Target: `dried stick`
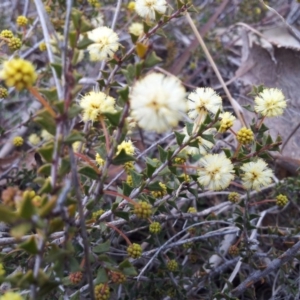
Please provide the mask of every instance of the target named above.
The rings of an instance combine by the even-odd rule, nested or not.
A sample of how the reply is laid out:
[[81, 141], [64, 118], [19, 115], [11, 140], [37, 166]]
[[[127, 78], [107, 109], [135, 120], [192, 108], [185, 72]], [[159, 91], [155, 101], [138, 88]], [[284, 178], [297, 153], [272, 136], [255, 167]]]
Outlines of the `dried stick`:
[[189, 24], [198, 41], [204, 52], [213, 69], [229, 100], [235, 112], [235, 113], [243, 126], [246, 126], [246, 123], [240, 111], [235, 103], [218, 69], [213, 59], [202, 38], [188, 12], [186, 12], [186, 17]]

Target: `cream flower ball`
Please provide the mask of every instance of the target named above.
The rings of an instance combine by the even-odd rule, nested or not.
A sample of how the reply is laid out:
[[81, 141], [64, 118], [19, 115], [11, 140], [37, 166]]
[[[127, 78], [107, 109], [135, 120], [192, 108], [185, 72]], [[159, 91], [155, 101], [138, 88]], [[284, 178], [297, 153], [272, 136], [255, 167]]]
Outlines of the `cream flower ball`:
[[275, 117], [283, 114], [284, 110], [287, 106], [284, 94], [283, 95], [282, 91], [276, 88], [271, 88], [269, 89], [264, 89], [255, 99], [255, 106], [254, 108], [256, 112], [261, 114], [262, 116], [269, 117]]
[[130, 94], [130, 101], [131, 115], [142, 129], [159, 133], [165, 132], [176, 126], [181, 119], [187, 108], [185, 97], [185, 89], [181, 83], [176, 77], [168, 76], [158, 73], [151, 73], [135, 83]]
[[135, 3], [135, 10], [137, 14], [144, 18], [155, 20], [155, 12], [160, 13], [158, 14], [163, 14], [166, 12], [167, 6], [167, 2], [164, 0], [137, 0]]
[[273, 173], [271, 169], [267, 166], [266, 162], [259, 158], [256, 162], [252, 162], [246, 163], [242, 165], [241, 170], [245, 173], [242, 175], [242, 179], [243, 185], [246, 189], [250, 189], [259, 190], [263, 187], [268, 185], [271, 184], [272, 180]]
[[115, 99], [113, 97], [109, 96], [102, 92], [98, 91], [91, 91], [83, 96], [80, 101], [79, 105], [83, 110], [83, 116], [82, 118], [84, 122], [90, 121], [94, 122], [98, 120], [99, 117], [105, 113], [115, 113], [116, 111], [114, 107], [115, 103]]
[[119, 46], [119, 38], [117, 34], [111, 29], [107, 27], [103, 26], [88, 32], [88, 38], [94, 42], [93, 44], [89, 45], [87, 49], [88, 49], [90, 56], [91, 61], [100, 61], [107, 60], [111, 58], [113, 58], [115, 52], [118, 50]]
[[232, 180], [234, 179], [234, 169], [233, 165], [230, 160], [226, 157], [223, 152], [219, 154], [208, 154], [200, 159], [199, 164], [201, 168], [198, 172], [198, 182], [203, 186], [211, 190], [221, 190], [227, 188]]
[[196, 120], [197, 118], [199, 124], [203, 122], [208, 112], [209, 113], [215, 115], [218, 111], [222, 109], [222, 98], [211, 88], [207, 87], [205, 88], [198, 88], [189, 94], [188, 98], [189, 100], [188, 104], [189, 106], [189, 111], [188, 113], [191, 119]]

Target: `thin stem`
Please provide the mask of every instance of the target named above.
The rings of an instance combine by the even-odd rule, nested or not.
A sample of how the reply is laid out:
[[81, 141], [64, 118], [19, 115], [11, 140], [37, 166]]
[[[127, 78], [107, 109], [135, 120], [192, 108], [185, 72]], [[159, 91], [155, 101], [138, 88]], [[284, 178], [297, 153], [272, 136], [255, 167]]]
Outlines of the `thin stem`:
[[56, 118], [56, 114], [55, 112], [49, 104], [41, 95], [35, 87], [29, 87], [28, 89], [33, 96], [45, 107], [52, 116], [52, 117]]
[[247, 128], [246, 123], [243, 117], [242, 116], [240, 111], [235, 104], [233, 99], [221, 75], [213, 59], [200, 34], [195, 25], [188, 12], [186, 12], [186, 17], [189, 24], [198, 41], [202, 48], [215, 73], [227, 96], [237, 116], [242, 124]]
[[105, 223], [107, 226], [115, 230], [116, 231], [124, 238], [128, 245], [132, 245], [131, 241], [128, 239], [128, 238], [123, 232], [113, 225], [108, 223]]
[[106, 150], [108, 154], [110, 150], [110, 142], [108, 133], [104, 119], [101, 115], [100, 117], [100, 122], [102, 126], [104, 135], [105, 136], [106, 146]]

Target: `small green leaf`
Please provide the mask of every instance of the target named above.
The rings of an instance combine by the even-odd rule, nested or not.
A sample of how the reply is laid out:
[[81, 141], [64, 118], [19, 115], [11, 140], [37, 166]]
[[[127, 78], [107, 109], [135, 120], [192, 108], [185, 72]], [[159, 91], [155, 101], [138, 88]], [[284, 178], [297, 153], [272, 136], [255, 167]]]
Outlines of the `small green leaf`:
[[131, 176], [132, 176], [133, 187], [135, 187], [135, 188], [140, 186], [142, 183], [143, 176], [135, 171], [133, 170], [131, 170], [129, 171]]
[[81, 113], [82, 109], [79, 105], [74, 104], [74, 105], [71, 106], [68, 111], [68, 118], [71, 119], [77, 116]]
[[46, 109], [42, 109], [42, 110], [38, 112], [36, 117], [34, 118], [34, 122], [38, 123], [40, 126], [51, 134], [55, 136], [56, 130], [56, 123], [54, 119], [49, 113]]
[[119, 264], [119, 268], [122, 272], [124, 275], [129, 276], [136, 276], [137, 274], [136, 270], [135, 269], [127, 259], [125, 260]]
[[117, 217], [121, 218], [127, 221], [129, 221], [130, 214], [129, 213], [129, 212], [118, 211], [114, 211], [114, 215]]
[[38, 249], [35, 237], [33, 236], [29, 238], [24, 242], [19, 245], [19, 248], [25, 250], [27, 253], [32, 254], [34, 255], [38, 253]]
[[143, 22], [144, 30], [145, 33], [149, 33], [147, 32], [151, 29], [151, 25], [146, 22]]
[[166, 161], [168, 155], [167, 151], [165, 151], [159, 144], [158, 146], [159, 153], [160, 159], [160, 160], [162, 163]]
[[51, 63], [50, 65], [53, 67], [58, 77], [60, 78], [62, 74], [62, 65], [57, 63]]
[[147, 57], [145, 60], [144, 65], [145, 67], [149, 68], [153, 67], [162, 61], [162, 59], [158, 57], [154, 51], [152, 51]]
[[54, 146], [52, 142], [50, 143], [49, 143], [42, 147], [37, 150], [37, 151], [43, 158], [46, 162], [50, 163], [52, 162], [53, 150]]
[[177, 143], [179, 146], [182, 145], [183, 141], [184, 140], [186, 136], [183, 134], [179, 133], [175, 131], [174, 132], [176, 139]]
[[21, 217], [25, 219], [30, 219], [33, 214], [35, 213], [35, 208], [33, 205], [31, 197], [27, 194], [27, 196], [23, 197], [23, 198], [20, 204], [19, 210], [18, 212]]
[[146, 174], [148, 178], [151, 178], [152, 174], [155, 172], [156, 168], [156, 167], [148, 163], [147, 162]]
[[83, 175], [91, 179], [95, 180], [99, 179], [99, 175], [101, 175], [97, 173], [95, 169], [89, 166], [85, 166], [81, 168], [78, 171], [78, 173]]
[[99, 244], [92, 249], [94, 253], [95, 253], [99, 254], [108, 252], [110, 248], [111, 241], [110, 240], [106, 240], [108, 241]]
[[38, 89], [40, 93], [44, 95], [47, 99], [48, 100], [51, 102], [53, 101], [57, 101], [58, 100], [57, 89], [55, 88], [51, 88], [47, 89]]
[[184, 124], [186, 125], [187, 132], [190, 137], [193, 133], [194, 124], [192, 123], [188, 123]]
[[117, 91], [117, 92], [120, 96], [124, 103], [127, 103], [129, 99], [129, 88], [130, 87], [126, 86], [125, 87]]
[[82, 133], [76, 130], [72, 130], [70, 134], [68, 135], [64, 141], [66, 144], [71, 145], [75, 142], [77, 141], [84, 142], [86, 141]]
[[10, 235], [17, 239], [20, 239], [30, 231], [32, 227], [30, 223], [23, 223], [15, 226], [10, 229]]
[[63, 177], [64, 176], [70, 172], [71, 168], [70, 160], [69, 157], [66, 157], [62, 159], [60, 167], [58, 172], [59, 176]]
[[127, 154], [126, 153], [124, 149], [122, 149], [120, 153], [112, 160], [112, 164], [117, 165], [121, 165], [127, 162], [134, 161], [135, 159], [135, 158]]
[[0, 204], [0, 221], [10, 224], [16, 221], [17, 217], [17, 213], [13, 211], [9, 208], [6, 206]]
[[77, 31], [80, 27], [80, 25], [82, 13], [78, 10], [74, 8], [73, 8], [71, 13], [71, 17], [73, 24], [76, 30], [77, 28]]
[[81, 42], [80, 40], [77, 45], [77, 49], [81, 50], [85, 49], [90, 45], [94, 43], [95, 42], [89, 39], [85, 36], [84, 36], [82, 40], [81, 38]]
[[98, 270], [95, 284], [105, 283], [108, 282], [109, 278], [108, 279], [107, 273], [105, 269], [100, 267]]
[[45, 164], [38, 169], [37, 172], [40, 175], [50, 176], [51, 172], [51, 165], [52, 164], [48, 163], [46, 164]]
[[77, 35], [76, 31], [70, 31], [69, 34], [69, 40], [71, 48], [74, 49], [76, 47], [77, 39]]
[[121, 117], [122, 111], [119, 111], [115, 113], [103, 113], [103, 114], [110, 122], [113, 126], [118, 126], [119, 124], [119, 122]]

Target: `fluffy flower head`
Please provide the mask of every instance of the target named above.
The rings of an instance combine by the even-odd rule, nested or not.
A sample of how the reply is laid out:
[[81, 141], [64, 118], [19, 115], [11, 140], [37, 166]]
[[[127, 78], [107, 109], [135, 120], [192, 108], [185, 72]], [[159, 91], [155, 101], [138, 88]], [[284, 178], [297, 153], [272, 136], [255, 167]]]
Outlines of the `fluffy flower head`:
[[186, 111], [185, 90], [184, 88], [178, 79], [174, 77], [167, 77], [162, 74], [156, 73], [151, 73], [142, 79], [136, 82], [132, 89], [130, 96], [130, 103], [132, 116], [141, 128], [151, 131], [155, 131], [159, 133], [165, 132], [178, 124], [178, 122], [182, 117], [182, 113]]
[[20, 58], [15, 58], [10, 60], [3, 63], [3, 67], [0, 73], [0, 79], [4, 80], [6, 85], [10, 87], [14, 87], [19, 91], [25, 88], [31, 87], [35, 81], [37, 77], [34, 67], [30, 61], [24, 60]]
[[105, 162], [103, 158], [101, 157], [99, 153], [96, 153], [95, 158], [95, 160], [97, 164], [99, 167], [103, 167]]
[[18, 26], [26, 26], [28, 24], [28, 20], [27, 17], [23, 16], [18, 16], [16, 22]]
[[95, 29], [89, 32], [88, 33], [88, 38], [94, 42], [94, 43], [88, 46], [91, 61], [100, 61], [107, 60], [113, 57], [115, 52], [118, 50], [119, 46], [119, 38], [117, 34], [111, 29], [107, 27], [103, 26]]
[[197, 118], [202, 120], [203, 122], [208, 112], [209, 113], [215, 115], [218, 111], [218, 110], [222, 109], [222, 100], [220, 96], [211, 88], [207, 87], [208, 88], [198, 88], [194, 91], [189, 94], [188, 99], [190, 100], [188, 103], [189, 107], [189, 114], [190, 118], [194, 120]]
[[136, 36], [141, 36], [144, 32], [144, 28], [142, 23], [139, 23], [135, 22], [131, 24], [128, 29], [129, 33]]
[[272, 171], [262, 159], [258, 159], [256, 162], [252, 162], [246, 163], [242, 165], [241, 169], [244, 173], [242, 176], [243, 185], [246, 189], [250, 189], [259, 190], [263, 187], [269, 185], [272, 181], [273, 172]]
[[104, 113], [114, 113], [115, 111], [114, 107], [115, 103], [115, 99], [114, 98], [109, 96], [102, 92], [92, 91], [87, 94], [81, 98], [80, 105], [82, 107], [83, 111], [83, 118], [82, 118], [84, 122], [90, 121], [94, 122], [95, 121]]
[[123, 150], [124, 150], [126, 154], [131, 155], [133, 155], [135, 151], [133, 144], [131, 140], [127, 140], [129, 141], [124, 141], [119, 145], [117, 147], [117, 154], [119, 154], [123, 148]]
[[261, 114], [262, 116], [269, 117], [273, 117], [278, 116], [283, 114], [284, 109], [285, 109], [287, 104], [286, 103], [285, 97], [281, 90], [280, 90], [276, 88], [271, 88], [269, 89], [264, 89], [255, 99], [255, 104], [256, 104], [254, 108], [256, 112]]
[[199, 163], [202, 168], [198, 172], [199, 177], [198, 178], [198, 182], [202, 185], [206, 187], [210, 190], [221, 190], [227, 188], [232, 180], [234, 179], [234, 174], [233, 176], [234, 171], [233, 166], [230, 160], [226, 157], [224, 153], [218, 154], [209, 154], [204, 157], [200, 159]]
[[223, 133], [227, 131], [228, 129], [232, 127], [235, 120], [236, 120], [235, 116], [231, 115], [233, 114], [229, 112], [225, 112], [220, 114], [220, 119], [221, 117], [219, 132]]
[[150, 19], [153, 20], [155, 19], [155, 12], [160, 13], [158, 14], [163, 14], [166, 12], [167, 6], [167, 2], [164, 0], [137, 0], [135, 4], [135, 9], [137, 14], [144, 18]]
[[28, 142], [32, 145], [34, 146], [38, 145], [41, 141], [40, 137], [36, 134], [34, 133], [32, 134], [30, 134], [28, 138]]

